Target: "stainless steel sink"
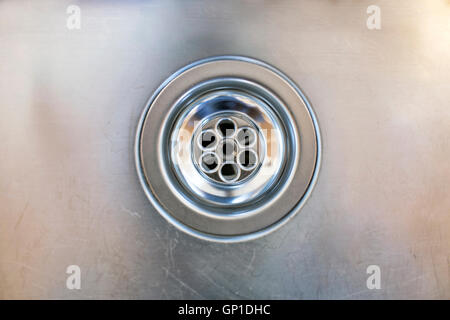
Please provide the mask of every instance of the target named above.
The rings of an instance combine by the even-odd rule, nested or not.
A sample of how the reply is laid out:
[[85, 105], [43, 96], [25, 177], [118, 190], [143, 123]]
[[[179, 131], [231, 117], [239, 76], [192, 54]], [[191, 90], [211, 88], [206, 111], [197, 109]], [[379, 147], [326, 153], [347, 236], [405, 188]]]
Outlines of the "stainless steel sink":
[[[446, 1], [389, 1], [365, 2], [343, 1], [134, 1], [5, 1], [0, 4], [0, 299], [78, 299], [82, 298], [241, 299], [383, 299], [450, 299], [450, 105], [450, 3]], [[177, 70], [193, 62], [210, 57], [231, 55], [250, 57], [268, 63], [287, 75], [307, 95], [321, 127], [322, 163], [315, 188], [299, 213], [276, 231], [254, 240], [230, 244], [207, 242], [179, 231], [160, 216], [142, 190], [135, 166], [134, 143], [139, 120], [149, 98], [161, 84]], [[381, 28], [372, 30], [367, 27], [368, 6], [376, 4], [381, 12]], [[81, 289], [69, 289], [67, 267], [74, 265], [81, 269]], [[377, 265], [381, 272], [381, 289], [367, 287], [368, 266]], [[79, 28], [69, 20], [79, 13]], [[299, 191], [292, 188], [287, 191], [295, 196]]]

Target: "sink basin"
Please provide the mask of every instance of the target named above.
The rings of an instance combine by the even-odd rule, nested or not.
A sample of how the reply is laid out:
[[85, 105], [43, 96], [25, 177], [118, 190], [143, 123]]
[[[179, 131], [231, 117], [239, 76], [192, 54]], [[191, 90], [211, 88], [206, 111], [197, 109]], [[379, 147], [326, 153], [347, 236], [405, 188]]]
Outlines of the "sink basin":
[[[81, 1], [74, 7], [70, 1], [5, 1], [0, 2], [0, 299], [414, 299], [450, 299], [450, 202], [449, 191], [450, 171], [450, 3], [446, 1], [378, 1], [380, 28], [368, 28], [368, 4], [351, 1], [160, 1]], [[196, 61], [218, 56], [244, 56], [272, 65], [294, 82], [312, 105], [320, 127], [323, 158], [315, 186], [301, 210], [280, 228], [259, 238], [237, 243], [218, 243], [192, 237], [166, 221], [146, 196], [135, 168], [135, 138], [142, 112], [158, 87], [177, 70]], [[81, 269], [81, 290], [67, 285], [69, 265]], [[380, 288], [371, 288], [367, 282], [374, 264], [380, 271]], [[288, 187], [286, 193], [297, 197], [301, 190]]]

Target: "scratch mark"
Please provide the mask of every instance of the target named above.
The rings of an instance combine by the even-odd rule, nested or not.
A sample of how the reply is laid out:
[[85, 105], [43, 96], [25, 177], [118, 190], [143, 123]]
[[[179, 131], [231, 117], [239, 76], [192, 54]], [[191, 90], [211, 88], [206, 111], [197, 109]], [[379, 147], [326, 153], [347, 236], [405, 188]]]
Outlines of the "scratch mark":
[[127, 213], [131, 216], [141, 218], [141, 215], [137, 212], [132, 211], [122, 206], [121, 205], [121, 209]]
[[28, 200], [23, 210], [22, 211], [20, 216], [16, 224], [14, 229], [17, 230], [17, 229], [21, 223], [23, 219], [25, 213], [29, 205], [29, 201]]
[[366, 293], [368, 292], [368, 289], [363, 289], [365, 290], [356, 291], [350, 294], [348, 294], [344, 296], [339, 298], [340, 299], [346, 299]]
[[222, 292], [227, 292], [232, 294], [242, 299], [249, 299], [249, 298], [242, 295], [237, 292], [236, 292], [231, 289], [219, 284], [210, 277], [206, 274], [208, 273], [201, 271], [203, 272], [200, 272], [202, 276], [217, 288], [222, 290]]
[[175, 238], [174, 240], [170, 240], [168, 244], [168, 254], [169, 264], [173, 267], [175, 266], [175, 262], [173, 254], [173, 250], [176, 248], [177, 244], [178, 241]]
[[187, 289], [198, 296], [203, 299], [205, 299], [205, 297], [204, 297], [194, 289], [187, 284], [176, 276], [166, 268], [164, 267], [161, 268], [166, 272], [166, 274], [169, 276], [183, 287]]
[[253, 269], [253, 265], [255, 258], [256, 254], [256, 250], [254, 248], [253, 251], [251, 259], [247, 267], [246, 268], [246, 272], [247, 274], [251, 272]]

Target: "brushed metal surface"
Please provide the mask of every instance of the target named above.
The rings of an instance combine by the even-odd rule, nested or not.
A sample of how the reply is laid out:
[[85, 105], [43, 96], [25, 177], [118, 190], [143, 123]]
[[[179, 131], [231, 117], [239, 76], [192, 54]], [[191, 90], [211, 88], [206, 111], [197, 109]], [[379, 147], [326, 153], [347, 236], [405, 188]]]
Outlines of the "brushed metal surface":
[[[0, 298], [308, 298], [450, 298], [450, 201], [449, 192], [450, 170], [450, 3], [446, 1], [275, 1], [77, 1], [81, 11], [81, 30], [66, 29], [68, 1], [0, 1]], [[319, 120], [322, 133], [323, 157], [321, 172], [314, 191], [301, 213], [277, 232], [249, 243], [226, 245], [203, 242], [175, 230], [154, 211], [141, 189], [134, 169], [133, 144], [137, 121], [147, 100], [160, 83], [178, 68], [203, 57], [230, 54], [245, 55], [266, 61], [287, 74], [307, 93]], [[67, 265], [80, 265], [82, 272], [82, 290], [66, 289]], [[372, 3], [381, 7], [381, 30], [366, 29], [367, 9]], [[367, 290], [367, 265], [381, 266], [381, 290]]]

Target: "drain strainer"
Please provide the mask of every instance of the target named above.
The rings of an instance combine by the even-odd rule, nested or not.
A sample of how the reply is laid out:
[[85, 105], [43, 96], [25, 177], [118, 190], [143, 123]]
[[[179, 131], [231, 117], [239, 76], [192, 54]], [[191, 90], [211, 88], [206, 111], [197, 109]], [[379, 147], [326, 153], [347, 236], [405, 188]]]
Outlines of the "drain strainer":
[[178, 71], [162, 84], [149, 101], [139, 122], [136, 140], [136, 162], [139, 178], [148, 198], [163, 217], [180, 229], [192, 235], [209, 240], [227, 242], [243, 241], [261, 236], [279, 227], [299, 210], [309, 195], [317, 177], [320, 161], [320, 139], [317, 121], [309, 104], [302, 92], [282, 73], [269, 65], [250, 58], [227, 56], [210, 58], [193, 63]]

